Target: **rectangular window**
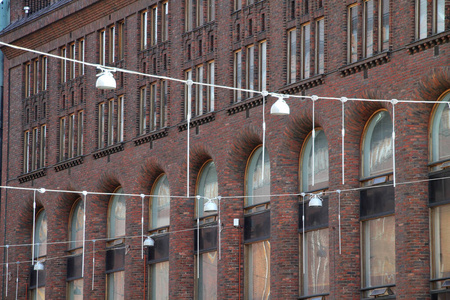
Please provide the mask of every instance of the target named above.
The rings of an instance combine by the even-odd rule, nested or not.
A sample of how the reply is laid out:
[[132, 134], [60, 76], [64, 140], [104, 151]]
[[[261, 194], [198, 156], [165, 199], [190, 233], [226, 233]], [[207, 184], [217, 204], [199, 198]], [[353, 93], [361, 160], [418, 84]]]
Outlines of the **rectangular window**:
[[[432, 264], [432, 279], [448, 278], [450, 275], [450, 205], [442, 205], [431, 208], [431, 230], [430, 230], [432, 246], [432, 258], [431, 256]], [[431, 289], [438, 289], [442, 288], [442, 282], [437, 281]]]
[[59, 133], [59, 161], [61, 161], [65, 160], [65, 145], [66, 131], [65, 133], [66, 127], [66, 119], [65, 117], [61, 117], [63, 118], [60, 118], [59, 126], [60, 124]]
[[139, 122], [140, 120], [139, 127], [139, 134], [144, 134], [146, 133], [147, 123], [147, 88], [143, 86], [140, 90], [140, 97]]
[[[185, 88], [185, 117], [187, 120], [189, 116], [190, 118], [191, 113], [192, 95], [192, 85], [186, 85]], [[192, 70], [189, 70], [185, 71], [185, 79], [188, 80], [192, 80]]]
[[364, 31], [363, 40], [363, 45], [364, 57], [369, 57], [373, 55], [373, 46], [374, 38], [373, 40], [374, 26], [374, 1], [372, 0], [367, 0], [364, 2], [363, 27], [363, 33]]
[[115, 26], [111, 26], [110, 28], [109, 26], [109, 42], [108, 53], [109, 63], [114, 63], [115, 61], [115, 37], [116, 33]]
[[46, 149], [47, 145], [46, 136], [46, 125], [44, 124], [45, 125], [41, 125], [40, 137], [40, 141], [39, 160], [39, 164], [40, 168], [43, 168], [45, 166], [46, 156]]
[[242, 7], [242, 0], [234, 0], [234, 10], [240, 10]]
[[416, 39], [423, 39], [427, 37], [427, 0], [416, 0]]
[[75, 145], [75, 115], [73, 114], [72, 113], [69, 117], [69, 128], [68, 137], [68, 157], [69, 159], [74, 157], [75, 153], [74, 149]]
[[445, 31], [445, 0], [433, 0], [433, 33], [436, 34]]
[[110, 300], [121, 300], [125, 299], [124, 294], [125, 296], [125, 271], [117, 271], [119, 272], [115, 272], [106, 274], [107, 280], [107, 295], [108, 295], [107, 299]]
[[79, 111], [78, 113], [78, 117], [77, 136], [77, 156], [79, 156], [83, 155], [84, 134], [84, 113], [83, 111]]
[[[214, 111], [215, 107], [214, 108], [215, 103], [214, 102], [215, 98], [214, 91], [214, 86], [208, 86], [207, 89], [207, 111], [209, 112]], [[207, 78], [207, 83], [213, 85], [214, 85], [215, 68], [214, 61], [210, 61], [209, 63], [208, 61]]]
[[389, 50], [389, 26], [390, 13], [389, 0], [380, 0], [379, 3], [380, 3], [379, 12], [379, 46], [380, 52]]
[[207, 21], [209, 22], [215, 20], [215, 0], [207, 0]]
[[141, 50], [142, 50], [146, 49], [147, 45], [147, 35], [148, 17], [148, 13], [147, 11], [143, 11], [141, 14], [141, 28], [140, 32], [141, 42]]
[[123, 142], [124, 138], [124, 96], [122, 95], [118, 97], [117, 119], [117, 138], [118, 142]]
[[110, 99], [108, 102], [108, 138], [107, 143], [108, 141], [108, 146], [114, 144], [114, 131], [115, 117], [114, 119], [115, 108], [114, 99]]
[[104, 147], [104, 142], [105, 124], [105, 118], [104, 114], [105, 110], [105, 103], [100, 103], [98, 106], [98, 148], [100, 149]]
[[296, 29], [292, 29], [288, 31], [288, 46], [287, 61], [288, 59], [287, 68], [287, 72], [288, 76], [287, 80], [288, 84], [293, 83], [296, 81], [296, 73], [297, 69], [296, 60], [297, 55], [296, 38]]
[[[66, 60], [62, 60], [61, 63], [61, 82], [63, 83], [67, 81], [67, 62]], [[61, 56], [65, 58], [67, 57], [67, 51], [66, 47], [63, 47], [61, 50]]]
[[196, 10], [197, 8], [196, 15], [196, 25], [197, 27], [203, 25], [203, 19], [204, 21], [203, 14], [203, 4], [204, 6], [203, 0], [196, 0]]
[[357, 32], [358, 26], [358, 6], [350, 6], [348, 10], [348, 45], [347, 62], [350, 63], [356, 62], [358, 58], [357, 52], [358, 44], [358, 36]]
[[[234, 87], [240, 89], [242, 88], [242, 54], [241, 50], [239, 50], [234, 53]], [[234, 92], [234, 102], [238, 102], [242, 100], [242, 91], [238, 90], [237, 90], [235, 91]]]
[[157, 44], [158, 36], [158, 10], [156, 5], [151, 8], [151, 34], [150, 32], [151, 45], [153, 46]]
[[164, 41], [168, 40], [169, 34], [169, 10], [168, 12], [169, 7], [168, 2], [163, 2], [165, 3], [162, 3], [162, 41]]
[[156, 129], [157, 125], [157, 87], [156, 83], [152, 83], [150, 86], [150, 105], [149, 110], [150, 110], [149, 114], [150, 118], [149, 117], [150, 128], [149, 126], [150, 131], [152, 131]]
[[259, 88], [262, 92], [263, 91], [267, 90], [267, 43], [266, 41], [262, 41], [259, 46]]
[[41, 89], [43, 90], [47, 90], [48, 74], [48, 60], [47, 56], [43, 56], [42, 58], [41, 67]]
[[32, 170], [36, 170], [38, 166], [38, 129], [37, 127], [32, 129], [32, 143], [31, 147], [32, 161], [31, 159]]
[[[204, 86], [202, 85], [197, 85], [195, 86], [196, 94], [195, 98], [196, 102], [195, 106], [196, 114], [197, 116], [203, 114], [203, 98]], [[203, 72], [204, 70], [203, 65], [197, 67], [196, 72], [196, 81], [202, 83], [203, 83], [204, 77]]]
[[[247, 47], [246, 68], [246, 88], [250, 90], [254, 90], [254, 84], [255, 78], [254, 74], [255, 70], [254, 61], [255, 63], [254, 54], [254, 46], [251, 46]], [[253, 92], [249, 92], [248, 94], [248, 98], [254, 97], [253, 96]]]
[[325, 63], [324, 54], [324, 45], [325, 41], [324, 36], [324, 18], [317, 20], [316, 25], [316, 69], [315, 67], [316, 74], [323, 74], [324, 72], [324, 61]]
[[39, 82], [38, 78], [39, 72], [39, 60], [37, 59], [33, 61], [33, 94], [37, 94], [39, 91]]
[[195, 287], [195, 299], [203, 300], [212, 299], [217, 299], [217, 251], [211, 251], [213, 252], [201, 253], [200, 256], [200, 260], [198, 264], [197, 263], [198, 255], [195, 256], [195, 278], [197, 278], [197, 267], [198, 265], [200, 270], [197, 283]]
[[270, 295], [270, 243], [267, 239], [266, 241], [262, 241], [251, 244], [245, 245], [245, 274], [244, 278], [245, 286], [245, 299], [269, 299]]
[[29, 131], [25, 131], [24, 134], [24, 140], [23, 163], [23, 173], [28, 173], [29, 171], [29, 165], [30, 147], [30, 133]]
[[185, 0], [185, 19], [186, 21], [185, 26], [185, 30], [187, 31], [191, 31], [192, 29], [192, 25], [193, 19], [192, 21], [193, 8], [193, 4], [192, 2], [196, 0]]
[[118, 59], [121, 60], [124, 58], [125, 40], [124, 33], [125, 35], [124, 26], [124, 21], [122, 21], [118, 23]]
[[101, 30], [99, 34], [99, 64], [101, 65], [105, 65], [106, 61], [105, 57], [106, 55], [106, 37], [105, 30]]
[[[78, 43], [78, 60], [85, 62], [85, 41], [84, 39], [80, 39]], [[84, 64], [80, 64], [79, 67], [78, 72], [80, 76], [85, 74], [85, 66]]]
[[168, 124], [168, 87], [167, 82], [168, 81], [165, 80], [161, 81], [161, 92], [160, 119], [160, 124], [161, 128], [166, 127]]
[[29, 97], [31, 92], [31, 65], [32, 64], [29, 63], [25, 64], [25, 87], [24, 85], [25, 91], [25, 97]]
[[310, 25], [309, 23], [302, 26], [302, 30], [301, 51], [302, 62], [301, 67], [301, 77], [302, 79], [306, 79], [310, 77], [311, 65], [310, 60], [311, 62], [311, 45], [310, 40], [311, 34], [310, 29]]
[[150, 293], [150, 299], [154, 300], [161, 299], [169, 299], [169, 261], [162, 262], [153, 264], [150, 265], [149, 277], [150, 276], [149, 280], [151, 284]]

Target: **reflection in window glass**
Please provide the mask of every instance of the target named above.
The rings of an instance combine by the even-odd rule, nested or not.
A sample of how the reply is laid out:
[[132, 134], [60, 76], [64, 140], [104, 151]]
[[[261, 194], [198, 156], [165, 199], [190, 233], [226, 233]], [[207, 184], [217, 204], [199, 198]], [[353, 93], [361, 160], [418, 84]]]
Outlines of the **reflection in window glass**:
[[107, 283], [108, 287], [107, 292], [107, 300], [123, 300], [125, 299], [124, 294], [124, 271], [119, 271], [121, 272], [116, 272], [108, 274], [107, 275]]
[[[246, 185], [247, 189], [246, 194], [245, 205], [248, 206], [266, 202], [270, 201], [270, 181], [270, 167], [269, 156], [266, 148], [264, 158], [264, 175], [262, 172], [262, 147], [259, 147], [253, 154], [250, 159], [247, 170], [246, 177]], [[265, 197], [258, 197], [258, 196], [268, 195]]]
[[83, 279], [77, 279], [79, 280], [70, 281], [69, 284], [69, 295], [68, 299], [71, 300], [82, 300], [83, 298]]
[[30, 300], [45, 300], [45, 287], [40, 287], [42, 288], [34, 289], [31, 291], [31, 295]]
[[[450, 205], [444, 205], [442, 206], [434, 207], [431, 211], [431, 219], [432, 259], [432, 277], [433, 279], [450, 277]], [[434, 288], [441, 288], [438, 286]]]
[[261, 299], [263, 300], [270, 299], [270, 241], [262, 241], [252, 244], [246, 245], [246, 274], [245, 278], [246, 282], [246, 300]]
[[42, 210], [38, 215], [36, 219], [35, 232], [35, 250], [34, 254], [35, 258], [47, 255], [47, 220], [46, 211]]
[[[434, 115], [432, 126], [431, 142], [432, 162], [435, 162], [450, 159], [450, 110], [447, 103], [442, 103], [437, 106]], [[450, 93], [444, 97], [443, 101], [447, 102], [450, 98]]]
[[313, 142], [312, 135], [310, 135], [303, 149], [301, 179], [302, 177], [302, 190], [303, 192], [320, 189], [328, 187], [329, 173], [329, 166], [328, 145], [326, 137], [323, 130], [316, 130], [316, 135], [314, 141], [314, 186], [312, 186], [312, 144]]
[[[217, 174], [215, 164], [211, 161], [205, 165], [202, 169], [197, 189], [197, 195], [211, 199], [218, 205], [218, 199], [212, 199], [218, 196], [218, 189]], [[200, 206], [200, 212], [199, 217], [203, 217], [216, 213], [214, 212], [204, 212], [203, 209], [205, 201], [208, 201], [201, 197], [199, 205], [196, 203], [196, 210], [198, 209], [198, 205]]]
[[210, 300], [217, 299], [217, 251], [200, 254], [200, 273], [198, 285], [197, 290], [198, 295], [195, 299], [202, 300]]
[[[125, 196], [121, 195], [113, 195], [110, 202], [109, 215], [109, 223], [108, 230], [109, 228], [108, 237], [111, 238], [125, 236], [125, 231], [126, 209], [126, 205]], [[115, 192], [119, 194], [123, 193], [123, 189], [120, 188]]]
[[79, 248], [77, 247], [82, 247], [83, 243], [83, 238], [84, 216], [84, 206], [83, 201], [79, 200], [78, 200], [72, 212], [70, 228], [70, 249]]
[[327, 227], [326, 229], [316, 230], [305, 233], [305, 255], [304, 261], [306, 264], [305, 273], [303, 277], [303, 295], [309, 295], [327, 293], [329, 292], [329, 231]]
[[170, 224], [170, 192], [168, 180], [165, 174], [158, 179], [152, 194], [159, 197], [151, 197], [151, 214], [150, 218], [151, 222], [151, 228], [157, 228], [167, 226]]
[[395, 274], [396, 270], [395, 265], [395, 216], [388, 216], [363, 222], [363, 267], [364, 287], [383, 286], [393, 284], [395, 284]]
[[150, 269], [151, 283], [151, 300], [169, 300], [169, 261], [164, 261], [166, 262], [157, 263], [150, 266], [151, 270]]
[[373, 116], [365, 133], [363, 151], [363, 159], [364, 177], [368, 177], [378, 175], [385, 173], [392, 172], [393, 161], [392, 126], [392, 122], [388, 112], [386, 111], [381, 111]]

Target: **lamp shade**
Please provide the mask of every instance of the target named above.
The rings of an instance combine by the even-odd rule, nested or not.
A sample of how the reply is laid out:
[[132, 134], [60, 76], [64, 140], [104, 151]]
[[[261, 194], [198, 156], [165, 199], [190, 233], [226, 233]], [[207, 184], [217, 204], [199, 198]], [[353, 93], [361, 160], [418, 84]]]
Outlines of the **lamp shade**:
[[38, 261], [34, 266], [34, 270], [36, 271], [40, 271], [44, 270], [44, 266], [42, 262]]
[[204, 212], [214, 212], [218, 210], [218, 207], [216, 203], [215, 203], [210, 199], [205, 203], [204, 208]]
[[96, 83], [96, 87], [99, 89], [111, 90], [116, 88], [116, 82], [111, 72], [107, 70], [103, 70], [102, 73], [101, 73], [97, 75], [98, 77]]
[[289, 115], [290, 113], [290, 109], [288, 105], [282, 97], [279, 97], [277, 101], [272, 105], [270, 112], [273, 115]]
[[319, 196], [314, 194], [314, 195], [311, 196], [309, 203], [309, 207], [322, 207], [322, 201]]
[[154, 243], [154, 239], [150, 237], [147, 237], [144, 241], [143, 245], [147, 247], [153, 247], [155, 242]]

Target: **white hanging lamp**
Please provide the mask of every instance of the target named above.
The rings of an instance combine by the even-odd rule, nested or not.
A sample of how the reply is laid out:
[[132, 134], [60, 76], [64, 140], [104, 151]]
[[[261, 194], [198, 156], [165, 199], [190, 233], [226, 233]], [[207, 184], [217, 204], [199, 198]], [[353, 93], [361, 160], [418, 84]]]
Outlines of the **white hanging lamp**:
[[111, 70], [100, 68], [102, 71], [101, 73], [97, 74], [96, 88], [101, 89], [107, 90], [111, 90], [116, 88], [116, 82], [112, 73], [111, 74]]
[[309, 205], [309, 207], [322, 207], [322, 200], [318, 194], [312, 194], [310, 198]]
[[147, 247], [153, 247], [155, 243], [154, 239], [149, 236], [144, 240], [143, 245]]
[[284, 99], [283, 100], [283, 95], [279, 95], [278, 98], [278, 99], [272, 106], [270, 112], [273, 115], [289, 115], [290, 113], [290, 109], [288, 105]]
[[204, 205], [204, 212], [216, 212], [218, 209], [218, 207], [216, 203], [211, 200], [213, 199], [208, 199], [208, 200]]
[[34, 270], [36, 271], [40, 271], [44, 270], [44, 264], [41, 262], [39, 261], [38, 260], [34, 266]]

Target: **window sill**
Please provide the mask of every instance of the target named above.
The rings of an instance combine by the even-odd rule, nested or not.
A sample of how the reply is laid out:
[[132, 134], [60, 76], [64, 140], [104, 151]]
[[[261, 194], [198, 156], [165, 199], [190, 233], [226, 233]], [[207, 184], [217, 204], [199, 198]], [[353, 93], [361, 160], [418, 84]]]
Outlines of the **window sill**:
[[[213, 112], [209, 112], [209, 113], [202, 115], [194, 117], [189, 124], [191, 129], [192, 128], [197, 127], [204, 124], [211, 122], [215, 120], [215, 113]], [[179, 133], [185, 130], [187, 130], [187, 122], [184, 123], [178, 126]]]
[[251, 98], [238, 102], [234, 103], [231, 107], [227, 109], [227, 114], [229, 115], [233, 115], [240, 112], [245, 111], [263, 104], [263, 98], [262, 96], [259, 96]]
[[325, 83], [325, 76], [324, 74], [320, 74], [309, 78], [290, 84], [286, 86], [280, 90], [281, 93], [294, 94], [298, 93], [305, 90], [321, 85]]
[[19, 183], [22, 183], [34, 180], [35, 179], [45, 176], [46, 176], [46, 169], [44, 168], [40, 168], [42, 169], [35, 170], [22, 175], [18, 176]]
[[115, 153], [120, 152], [124, 150], [124, 144], [122, 143], [118, 144], [117, 144], [98, 150], [95, 152], [93, 154], [94, 159], [98, 159], [102, 157], [108, 156]]
[[426, 50], [437, 45], [448, 43], [450, 39], [450, 31], [444, 31], [444, 32], [437, 34], [431, 36], [424, 39], [419, 40], [408, 45], [406, 47], [407, 50], [410, 55]]
[[83, 156], [78, 156], [74, 158], [73, 158], [60, 162], [54, 166], [55, 173], [56, 172], [62, 171], [64, 170], [78, 165], [83, 164]]
[[137, 146], [156, 140], [167, 136], [168, 135], [168, 131], [167, 128], [163, 128], [155, 131], [150, 132], [133, 139], [135, 146]]
[[376, 66], [381, 65], [390, 61], [390, 52], [386, 51], [384, 52], [383, 52], [373, 56], [345, 66], [339, 69], [339, 71], [341, 75], [341, 77], [345, 77], [352, 74], [356, 73], [372, 68]]

